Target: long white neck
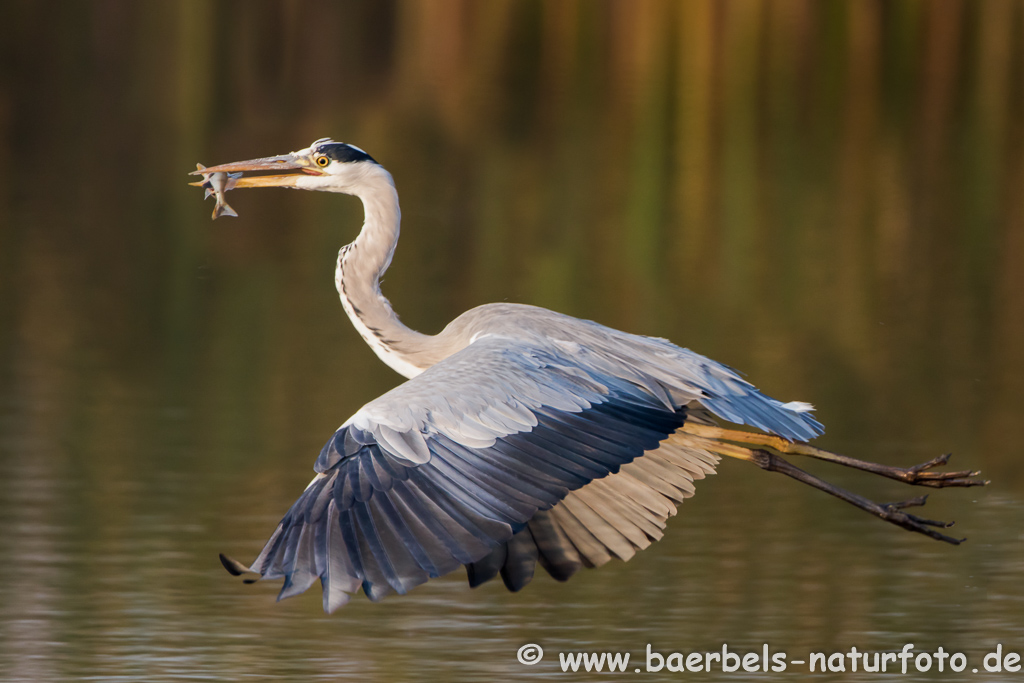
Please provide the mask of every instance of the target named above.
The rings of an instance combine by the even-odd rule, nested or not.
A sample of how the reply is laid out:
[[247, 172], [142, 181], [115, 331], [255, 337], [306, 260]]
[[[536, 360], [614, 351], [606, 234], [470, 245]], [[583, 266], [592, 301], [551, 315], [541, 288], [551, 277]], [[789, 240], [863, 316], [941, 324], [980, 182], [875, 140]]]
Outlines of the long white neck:
[[336, 271], [336, 284], [343, 306], [356, 329], [382, 361], [407, 379], [415, 376], [437, 361], [427, 353], [433, 338], [410, 329], [401, 322], [380, 290], [380, 278], [390, 264], [400, 233], [400, 211], [398, 197], [391, 175], [375, 163], [348, 191], [360, 198], [364, 206], [365, 218], [361, 231], [355, 241], [340, 249]]

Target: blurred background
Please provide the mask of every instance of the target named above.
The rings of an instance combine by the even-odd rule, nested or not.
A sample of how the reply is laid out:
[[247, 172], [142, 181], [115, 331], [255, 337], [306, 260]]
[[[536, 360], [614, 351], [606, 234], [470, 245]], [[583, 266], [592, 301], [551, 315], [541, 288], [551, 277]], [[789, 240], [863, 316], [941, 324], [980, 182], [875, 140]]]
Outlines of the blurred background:
[[[558, 651], [671, 652], [770, 647], [789, 652], [947, 648], [965, 652], [975, 667], [995, 644], [1024, 653], [1022, 566], [1024, 366], [1024, 4], [1018, 0], [607, 0], [87, 1], [58, 3], [0, 0], [0, 567], [0, 676], [6, 680], [328, 679], [405, 680], [575, 679], [557, 670]], [[855, 457], [908, 466], [952, 450], [954, 466], [984, 469], [990, 488], [937, 491], [924, 514], [956, 521], [967, 543], [956, 548], [896, 529], [822, 494], [739, 462], [726, 462], [679, 511], [664, 540], [636, 557], [558, 584], [544, 575], [517, 596], [494, 584], [470, 592], [461, 573], [374, 606], [361, 597], [332, 617], [322, 615], [318, 591], [275, 605], [275, 586], [237, 584], [219, 567], [218, 550], [249, 561], [308, 480], [320, 446], [348, 415], [401, 380], [374, 357], [345, 318], [332, 283], [337, 248], [355, 237], [363, 214], [354, 198], [281, 191], [231, 193], [239, 218], [209, 222], [213, 203], [185, 184], [197, 161], [207, 165], [297, 150], [323, 135], [361, 146], [393, 173], [402, 199], [403, 237], [382, 289], [409, 326], [432, 333], [467, 308], [491, 301], [529, 302], [639, 333], [662, 336], [733, 366], [778, 399], [812, 401], [829, 430], [817, 444]], [[881, 502], [917, 495], [895, 483], [813, 466], [814, 471]], [[517, 664], [515, 650], [525, 642], [541, 643], [549, 656], [532, 669]]]

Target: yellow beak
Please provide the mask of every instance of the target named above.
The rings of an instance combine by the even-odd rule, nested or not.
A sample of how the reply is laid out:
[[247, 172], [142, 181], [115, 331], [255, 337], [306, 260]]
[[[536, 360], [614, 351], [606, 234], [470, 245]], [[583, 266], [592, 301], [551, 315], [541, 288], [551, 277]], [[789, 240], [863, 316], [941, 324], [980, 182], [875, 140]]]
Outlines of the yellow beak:
[[[194, 171], [190, 175], [207, 175], [213, 173], [260, 172], [271, 172], [263, 175], [243, 176], [235, 181], [234, 188], [271, 187], [290, 187], [296, 185], [296, 180], [304, 174], [311, 175], [323, 175], [308, 158], [291, 154], [223, 164]], [[202, 186], [205, 181], [196, 181], [189, 185]], [[292, 171], [281, 175], [280, 171]]]

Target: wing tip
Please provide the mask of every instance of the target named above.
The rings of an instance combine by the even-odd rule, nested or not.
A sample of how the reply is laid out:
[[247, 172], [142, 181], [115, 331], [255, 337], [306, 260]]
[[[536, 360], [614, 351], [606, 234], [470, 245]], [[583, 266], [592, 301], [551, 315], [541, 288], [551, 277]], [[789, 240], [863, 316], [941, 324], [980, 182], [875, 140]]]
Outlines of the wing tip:
[[226, 570], [233, 576], [242, 576], [248, 574], [252, 574], [256, 573], [249, 567], [223, 553], [219, 553], [219, 559]]

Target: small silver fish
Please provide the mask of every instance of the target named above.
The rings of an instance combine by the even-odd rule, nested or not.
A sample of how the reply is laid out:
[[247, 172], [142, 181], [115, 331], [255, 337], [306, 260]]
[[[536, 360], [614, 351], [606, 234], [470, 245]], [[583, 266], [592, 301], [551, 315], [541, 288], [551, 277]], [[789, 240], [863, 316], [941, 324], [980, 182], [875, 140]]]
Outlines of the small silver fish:
[[[216, 196], [216, 204], [212, 214], [214, 220], [223, 215], [237, 217], [238, 215], [226, 202], [224, 197], [226, 192], [234, 188], [238, 179], [243, 176], [243, 172], [231, 173], [218, 172], [216, 173], [204, 173], [202, 186], [206, 189], [204, 199], [212, 196]], [[201, 164], [197, 163], [197, 170], [201, 171], [207, 168]]]

